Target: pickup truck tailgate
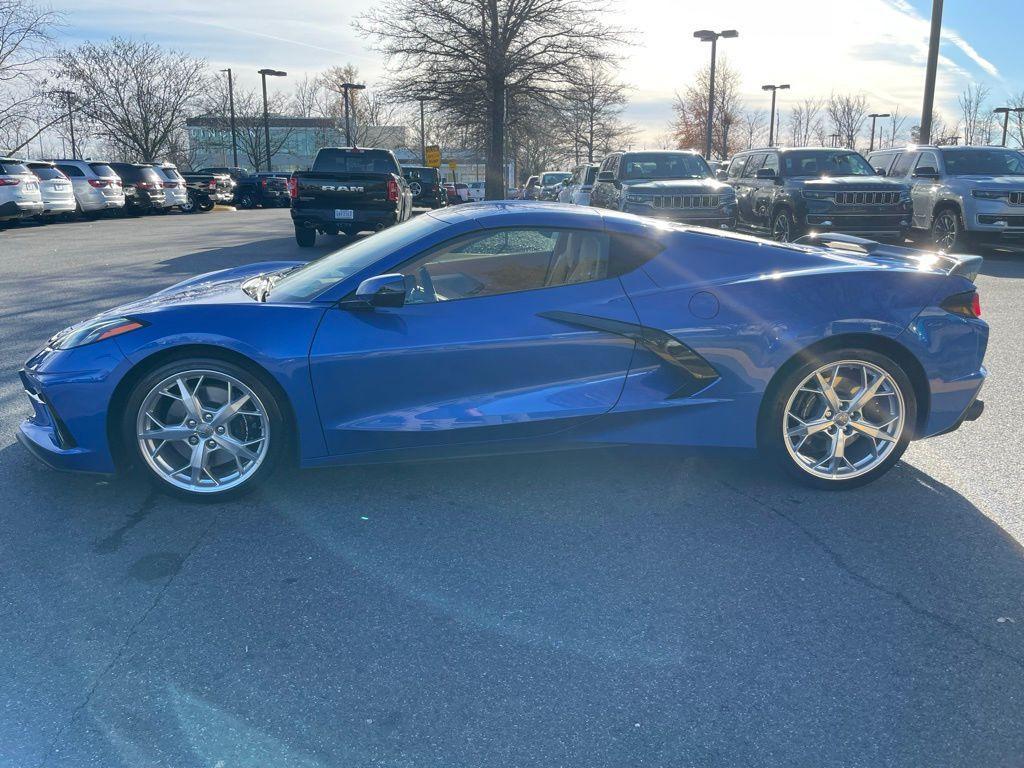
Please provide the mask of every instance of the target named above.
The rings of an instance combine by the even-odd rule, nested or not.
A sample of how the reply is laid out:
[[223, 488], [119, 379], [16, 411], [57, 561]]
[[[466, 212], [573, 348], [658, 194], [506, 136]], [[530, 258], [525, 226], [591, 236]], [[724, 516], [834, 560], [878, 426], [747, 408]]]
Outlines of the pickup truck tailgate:
[[378, 209], [382, 211], [394, 208], [394, 203], [388, 200], [388, 183], [392, 178], [390, 174], [382, 174], [331, 172], [318, 172], [311, 171], [298, 174], [296, 180], [297, 190], [293, 205], [300, 209]]

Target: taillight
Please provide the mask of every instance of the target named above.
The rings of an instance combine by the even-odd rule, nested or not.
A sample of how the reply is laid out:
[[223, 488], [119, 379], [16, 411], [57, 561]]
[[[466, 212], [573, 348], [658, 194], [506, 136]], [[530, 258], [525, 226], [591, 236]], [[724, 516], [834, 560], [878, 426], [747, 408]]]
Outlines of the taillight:
[[287, 180], [287, 186], [290, 198], [297, 198], [298, 194], [298, 184], [297, 179], [293, 177], [289, 177]]
[[0, 186], [15, 186], [21, 183], [21, 179], [13, 178], [4, 178], [0, 177]]
[[108, 186], [110, 182], [104, 179], [88, 179], [89, 183], [92, 187], [97, 188], [102, 188]]
[[216, 189], [217, 185], [217, 181], [216, 180], [212, 180], [208, 182], [208, 187], [211, 189]]
[[266, 189], [268, 184], [268, 181], [265, 177], [261, 182], [261, 186], [265, 189]]
[[393, 178], [388, 180], [387, 193], [387, 197], [388, 201], [397, 203], [399, 199], [399, 189], [397, 181]]
[[976, 318], [980, 318], [981, 312], [980, 297], [976, 291], [968, 291], [952, 295], [943, 300], [940, 305], [946, 311], [963, 317]]

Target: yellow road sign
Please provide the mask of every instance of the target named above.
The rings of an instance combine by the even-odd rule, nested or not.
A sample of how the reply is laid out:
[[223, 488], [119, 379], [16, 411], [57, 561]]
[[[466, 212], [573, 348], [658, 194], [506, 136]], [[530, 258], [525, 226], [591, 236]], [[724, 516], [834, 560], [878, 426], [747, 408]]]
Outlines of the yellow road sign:
[[440, 168], [441, 164], [441, 151], [439, 146], [433, 145], [425, 146], [425, 159], [427, 167]]

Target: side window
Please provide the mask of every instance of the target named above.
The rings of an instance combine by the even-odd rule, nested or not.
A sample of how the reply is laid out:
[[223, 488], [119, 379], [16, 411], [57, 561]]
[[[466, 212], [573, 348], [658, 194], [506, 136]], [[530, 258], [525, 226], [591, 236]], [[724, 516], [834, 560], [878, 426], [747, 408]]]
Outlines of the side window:
[[902, 152], [897, 157], [890, 171], [890, 176], [899, 177], [903, 177], [908, 174], [913, 163], [917, 156], [916, 152]]
[[761, 168], [768, 153], [760, 153], [751, 156], [747, 163], [743, 173], [743, 178], [753, 178], [757, 170]]
[[[609, 236], [602, 232], [564, 230], [540, 228], [510, 228], [459, 238], [439, 246], [405, 264], [399, 271], [408, 278], [407, 304], [429, 303], [503, 294], [598, 280], [611, 276], [609, 270]], [[636, 257], [632, 250], [616, 255], [616, 266], [635, 264]]]
[[84, 174], [77, 166], [63, 165], [56, 166], [66, 175], [70, 178], [79, 178], [84, 177]]
[[728, 177], [731, 181], [740, 178], [743, 172], [745, 166], [750, 156], [745, 155], [743, 156], [734, 157], [729, 166]]
[[877, 153], [873, 154], [868, 157], [869, 164], [877, 171], [882, 171], [888, 174], [894, 155], [888, 152], [883, 153]]
[[777, 177], [780, 172], [779, 156], [774, 153], [768, 153], [762, 166], [763, 169], [770, 169], [774, 171]]
[[926, 167], [938, 170], [939, 167], [937, 155], [931, 151], [925, 151], [920, 154], [918, 161], [914, 166], [915, 170]]

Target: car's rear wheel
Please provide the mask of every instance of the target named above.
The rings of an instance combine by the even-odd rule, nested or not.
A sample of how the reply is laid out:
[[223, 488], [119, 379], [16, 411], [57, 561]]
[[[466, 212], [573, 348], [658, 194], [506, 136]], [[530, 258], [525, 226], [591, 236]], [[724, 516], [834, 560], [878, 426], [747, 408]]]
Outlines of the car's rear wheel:
[[125, 445], [130, 445], [139, 465], [157, 487], [170, 494], [195, 500], [222, 500], [246, 493], [271, 473], [285, 439], [281, 409], [274, 394], [253, 372], [227, 361], [208, 358], [189, 358], [174, 361], [160, 367], [143, 377], [135, 386], [129, 398], [123, 427]]
[[886, 356], [867, 349], [841, 349], [827, 352], [789, 372], [773, 390], [773, 398], [761, 427], [762, 447], [794, 477], [804, 483], [820, 488], [841, 489], [861, 485], [882, 476], [899, 460], [909, 443], [917, 416], [915, 393], [907, 374], [895, 361]]
[[252, 194], [248, 193], [244, 193], [238, 197], [237, 203], [237, 207], [246, 210], [252, 209], [256, 207], [256, 201]]
[[316, 237], [316, 230], [312, 228], [302, 227], [295, 227], [295, 238], [299, 247], [312, 247], [315, 245]]

